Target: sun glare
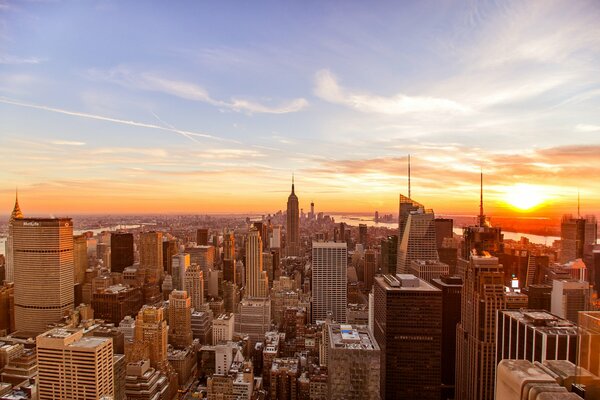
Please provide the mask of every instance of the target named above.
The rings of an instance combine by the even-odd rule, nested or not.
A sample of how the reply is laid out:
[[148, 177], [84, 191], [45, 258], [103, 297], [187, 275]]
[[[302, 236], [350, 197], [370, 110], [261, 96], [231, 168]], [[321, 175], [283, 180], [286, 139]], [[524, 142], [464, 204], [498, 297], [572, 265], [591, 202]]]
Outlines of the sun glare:
[[503, 199], [511, 206], [522, 211], [527, 211], [539, 206], [548, 200], [548, 196], [542, 187], [528, 184], [517, 184], [507, 188]]

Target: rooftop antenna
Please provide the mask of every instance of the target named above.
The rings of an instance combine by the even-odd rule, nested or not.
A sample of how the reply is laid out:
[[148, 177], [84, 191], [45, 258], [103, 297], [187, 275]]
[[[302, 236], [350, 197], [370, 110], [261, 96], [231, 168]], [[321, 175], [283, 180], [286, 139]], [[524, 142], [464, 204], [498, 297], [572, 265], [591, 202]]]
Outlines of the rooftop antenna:
[[294, 173], [292, 173], [292, 193], [294, 193]]
[[410, 154], [408, 154], [408, 198], [411, 199], [412, 199], [411, 194], [411, 171], [410, 158]]
[[485, 220], [483, 204], [483, 175], [482, 168], [480, 168], [480, 200], [479, 221], [479, 226], [484, 226], [485, 224]]

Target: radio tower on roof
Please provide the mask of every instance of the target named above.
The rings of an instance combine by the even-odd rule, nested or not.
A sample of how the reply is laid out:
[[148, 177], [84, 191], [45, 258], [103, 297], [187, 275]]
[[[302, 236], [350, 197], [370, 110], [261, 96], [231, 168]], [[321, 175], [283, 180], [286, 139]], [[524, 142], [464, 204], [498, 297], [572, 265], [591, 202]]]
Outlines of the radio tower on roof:
[[478, 219], [480, 228], [486, 225], [486, 219], [484, 214], [483, 199], [483, 173], [481, 168], [480, 177], [480, 209]]

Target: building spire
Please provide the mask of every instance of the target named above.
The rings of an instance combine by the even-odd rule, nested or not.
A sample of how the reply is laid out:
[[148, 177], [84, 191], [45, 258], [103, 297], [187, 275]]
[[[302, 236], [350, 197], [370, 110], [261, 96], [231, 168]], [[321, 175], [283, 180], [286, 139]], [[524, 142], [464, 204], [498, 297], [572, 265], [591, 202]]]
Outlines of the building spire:
[[10, 221], [12, 221], [16, 219], [24, 218], [23, 214], [20, 208], [18, 200], [18, 189], [17, 187], [15, 194], [15, 202], [13, 210], [11, 214]]
[[408, 198], [411, 199], [411, 171], [410, 158], [410, 154], [408, 154]]
[[483, 203], [483, 176], [482, 167], [480, 170], [480, 200], [479, 221], [479, 226], [484, 226], [485, 224], [485, 219]]
[[292, 173], [292, 194], [294, 194], [294, 173]]

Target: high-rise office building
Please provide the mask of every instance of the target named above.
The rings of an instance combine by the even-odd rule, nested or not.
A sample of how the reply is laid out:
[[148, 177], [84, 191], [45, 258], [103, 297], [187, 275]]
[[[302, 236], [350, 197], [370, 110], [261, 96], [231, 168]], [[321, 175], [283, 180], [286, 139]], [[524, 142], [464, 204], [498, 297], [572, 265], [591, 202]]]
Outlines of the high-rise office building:
[[166, 240], [162, 242], [163, 250], [163, 270], [166, 274], [171, 275], [172, 273], [172, 257], [180, 252], [179, 251], [177, 240], [172, 239]]
[[420, 210], [424, 210], [424, 206], [401, 194], [400, 193], [399, 202], [399, 216], [398, 245], [399, 247], [403, 237], [405, 230], [406, 224], [410, 213]]
[[597, 243], [597, 222], [595, 216], [587, 216], [584, 218], [579, 217], [575, 218], [571, 215], [566, 215], [562, 217], [561, 226], [561, 242], [559, 262], [566, 263], [573, 260], [584, 257], [584, 252], [587, 246], [591, 246]]
[[83, 337], [83, 329], [70, 329], [56, 328], [38, 336], [36, 340], [38, 365], [38, 399], [43, 400], [58, 400], [67, 399], [98, 400], [114, 396], [113, 339], [90, 336]]
[[365, 287], [369, 291], [373, 285], [373, 279], [377, 272], [377, 254], [375, 250], [371, 249], [365, 251], [364, 256], [364, 262], [363, 275]]
[[234, 323], [235, 333], [241, 336], [248, 335], [252, 347], [258, 342], [264, 340], [265, 333], [269, 331], [271, 327], [271, 301], [267, 298], [245, 298], [240, 303], [238, 310], [234, 317]]
[[461, 322], [457, 325], [456, 372], [456, 400], [490, 400], [494, 399], [495, 356], [496, 314], [498, 310], [504, 309], [506, 303], [503, 281], [504, 277], [502, 265], [498, 263], [498, 258], [490, 256], [471, 255], [465, 274], [462, 292], [462, 303]]
[[134, 239], [132, 233], [119, 232], [115, 232], [110, 235], [111, 251], [111, 272], [123, 272], [124, 269], [134, 264]]
[[73, 226], [70, 218], [22, 218], [11, 221], [13, 239], [12, 244], [14, 268], [14, 284], [15, 324], [17, 330], [26, 332], [39, 333], [45, 331], [48, 324], [57, 322], [74, 308], [74, 299]]
[[329, 324], [323, 329], [330, 329], [327, 335], [329, 342], [325, 344], [328, 348], [328, 359], [327, 363], [328, 373], [328, 399], [363, 399], [380, 400], [380, 370], [381, 366], [380, 359], [381, 354], [380, 349], [371, 332], [365, 327], [334, 324]]
[[312, 281], [313, 309], [312, 318], [313, 322], [318, 321], [324, 321], [330, 312], [334, 320], [339, 323], [346, 323], [347, 297], [347, 244], [334, 242], [312, 242]]
[[433, 279], [437, 279], [444, 275], [449, 275], [449, 267], [448, 265], [436, 260], [413, 260], [410, 265], [409, 269], [409, 273], [414, 275], [421, 279], [425, 280], [431, 284]]
[[74, 271], [74, 284], [83, 284], [84, 282], [86, 271], [88, 267], [87, 244], [87, 239], [85, 235], [77, 235], [73, 237]]
[[255, 228], [251, 228], [248, 234], [246, 242], [246, 279], [245, 298], [266, 298], [268, 295], [268, 281], [267, 272], [263, 270], [262, 238], [259, 231]]
[[444, 239], [453, 239], [453, 219], [443, 218], [435, 218], [436, 243], [436, 248], [441, 248], [443, 243]]
[[168, 338], [171, 345], [177, 348], [184, 348], [191, 345], [193, 340], [191, 326], [191, 312], [192, 314], [191, 300], [186, 291], [174, 290], [169, 294], [169, 307], [168, 311], [169, 317], [169, 329]]
[[139, 240], [139, 253], [140, 267], [146, 270], [146, 276], [150, 282], [158, 282], [162, 274], [163, 266], [162, 243], [162, 232], [141, 232]]
[[187, 270], [190, 266], [190, 255], [187, 253], [182, 253], [172, 256], [171, 265], [171, 272], [173, 284], [173, 288], [179, 290], [184, 290], [185, 282], [185, 278]]
[[273, 226], [270, 236], [270, 241], [269, 248], [273, 250], [277, 250], [281, 248], [281, 235], [282, 227], [279, 225], [275, 226]]
[[386, 238], [381, 240], [381, 274], [394, 274], [396, 270], [397, 261], [398, 241], [398, 235], [391, 235]]
[[9, 219], [8, 228], [8, 235], [7, 239], [5, 243], [5, 280], [9, 282], [14, 282], [14, 266], [13, 243], [13, 224], [16, 220], [24, 218], [24, 216], [20, 208], [18, 200], [18, 192], [15, 195], [15, 202], [14, 207]]
[[568, 360], [574, 363], [577, 362], [577, 352], [578, 332], [577, 327], [574, 323], [541, 310], [498, 310], [496, 341], [496, 364], [505, 359], [520, 359], [541, 362], [548, 360]]
[[585, 311], [579, 312], [578, 325], [579, 329], [578, 366], [588, 370], [595, 375], [600, 376], [600, 311]]
[[137, 361], [145, 359], [149, 359], [153, 367], [164, 371], [167, 363], [168, 329], [164, 314], [164, 308], [160, 307], [144, 306], [138, 313], [136, 319], [132, 352], [131, 361]]
[[192, 308], [199, 311], [204, 303], [204, 281], [203, 272], [199, 265], [195, 264], [191, 264], [186, 270], [185, 275], [184, 286], [184, 290], [187, 292], [191, 299]]
[[196, 232], [196, 242], [198, 245], [205, 246], [209, 244], [208, 242], [209, 236], [209, 229], [207, 228], [198, 228]]
[[236, 256], [235, 245], [235, 236], [233, 231], [225, 230], [223, 234], [223, 260], [228, 260], [235, 261]]
[[578, 314], [579, 311], [585, 311], [589, 310], [590, 304], [590, 290], [589, 283], [581, 280], [570, 279], [568, 280], [553, 280], [552, 284], [551, 303], [551, 312], [557, 316], [568, 320], [577, 324]]
[[366, 249], [368, 237], [368, 228], [366, 224], [359, 224], [358, 231], [359, 229], [359, 238], [358, 243], [362, 244]]
[[287, 205], [287, 212], [286, 219], [287, 217], [286, 234], [286, 256], [299, 256], [300, 252], [299, 222], [300, 221], [299, 214], [299, 202], [294, 189], [294, 181], [292, 177], [292, 191], [288, 198]]
[[381, 349], [381, 369], [380, 392], [382, 398], [417, 399], [440, 400], [441, 376], [442, 305], [442, 291], [413, 275], [399, 274], [375, 277], [374, 294], [374, 336]]
[[411, 262], [414, 260], [439, 260], [436, 245], [434, 215], [433, 211], [424, 209], [422, 206], [416, 210], [409, 213], [406, 217], [404, 231], [399, 242], [397, 269], [397, 273], [409, 273]]
[[455, 370], [456, 348], [456, 327], [461, 319], [461, 295], [463, 283], [461, 276], [443, 276], [431, 281], [432, 285], [436, 287], [442, 291], [442, 345], [441, 349], [442, 355], [441, 361], [442, 369], [442, 385], [441, 389], [442, 399], [453, 399], [455, 388]]

